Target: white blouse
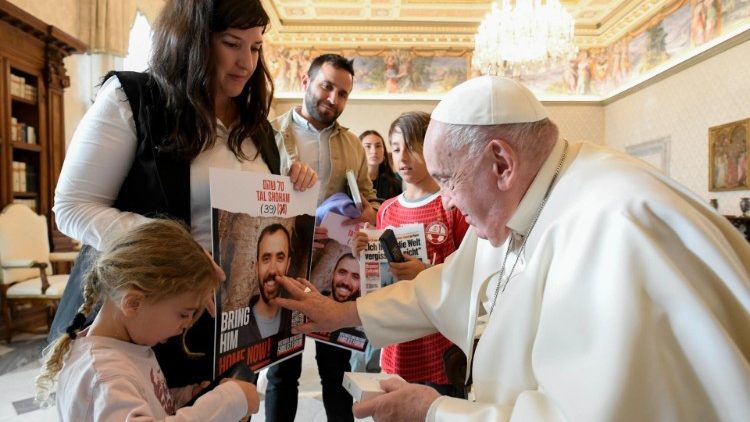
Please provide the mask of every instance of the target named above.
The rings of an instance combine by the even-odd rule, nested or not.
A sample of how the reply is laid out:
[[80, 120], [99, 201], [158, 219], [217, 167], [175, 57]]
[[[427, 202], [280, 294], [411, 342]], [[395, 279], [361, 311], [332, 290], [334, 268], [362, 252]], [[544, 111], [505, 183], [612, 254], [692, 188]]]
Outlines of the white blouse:
[[[148, 221], [147, 217], [131, 212], [124, 212], [112, 207], [114, 202], [135, 158], [137, 141], [135, 125], [131, 108], [117, 78], [110, 78], [101, 88], [94, 103], [82, 119], [75, 132], [67, 153], [56, 189], [53, 209], [60, 231], [100, 250], [105, 240], [119, 232]], [[260, 155], [256, 156], [257, 150], [252, 142], [243, 142], [242, 149], [246, 156], [256, 159], [239, 161], [227, 146], [228, 131], [217, 118], [216, 142], [211, 148], [200, 153], [193, 161], [190, 169], [191, 231], [195, 239], [208, 250], [211, 246], [211, 220], [208, 169], [212, 167], [267, 173], [271, 172]], [[288, 174], [291, 163], [281, 138], [277, 134], [276, 141], [281, 160], [281, 174]]]

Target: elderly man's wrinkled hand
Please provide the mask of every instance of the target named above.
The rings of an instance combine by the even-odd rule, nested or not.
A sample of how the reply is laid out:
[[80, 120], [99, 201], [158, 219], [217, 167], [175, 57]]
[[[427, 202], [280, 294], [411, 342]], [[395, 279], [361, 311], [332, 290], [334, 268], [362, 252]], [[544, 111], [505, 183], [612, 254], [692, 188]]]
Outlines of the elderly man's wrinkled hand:
[[400, 379], [392, 378], [380, 382], [380, 386], [387, 393], [366, 401], [355, 403], [353, 407], [354, 417], [361, 418], [372, 416], [376, 422], [397, 422], [424, 421], [430, 406], [440, 395], [437, 391], [432, 388], [418, 384], [410, 384]]
[[277, 297], [272, 301], [283, 307], [303, 313], [308, 318], [306, 323], [292, 328], [292, 333], [330, 332], [341, 328], [361, 325], [356, 309], [356, 303], [352, 301], [342, 303], [334, 301], [329, 297], [321, 295], [309, 281], [299, 278], [295, 279], [284, 276], [276, 276], [276, 281], [286, 290], [288, 298]]

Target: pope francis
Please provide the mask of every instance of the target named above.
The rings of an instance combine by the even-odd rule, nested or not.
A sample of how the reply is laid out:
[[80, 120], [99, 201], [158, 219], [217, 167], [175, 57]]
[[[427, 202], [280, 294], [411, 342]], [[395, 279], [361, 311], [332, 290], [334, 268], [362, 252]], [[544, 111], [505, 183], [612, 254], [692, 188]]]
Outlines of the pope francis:
[[[464, 350], [473, 372], [473, 401], [440, 396], [429, 387], [392, 381], [381, 384], [387, 394], [354, 405], [355, 416], [391, 421], [425, 420], [432, 421], [750, 421], [750, 247], [740, 233], [700, 198], [650, 166], [628, 156], [590, 143], [572, 143], [560, 138], [541, 104], [526, 87], [507, 78], [486, 76], [469, 80], [453, 89], [435, 108], [425, 141], [424, 154], [430, 174], [438, 181], [446, 208], [458, 207], [472, 226], [459, 249], [443, 264], [424, 271], [414, 280], [402, 281], [350, 303], [336, 303], [310, 290], [309, 282], [279, 278], [292, 297], [277, 300], [283, 306], [305, 312], [310, 322], [298, 328], [299, 332], [330, 331], [341, 327], [362, 325], [374, 347], [406, 341], [438, 331]], [[473, 345], [479, 319], [487, 320], [475, 351]]]

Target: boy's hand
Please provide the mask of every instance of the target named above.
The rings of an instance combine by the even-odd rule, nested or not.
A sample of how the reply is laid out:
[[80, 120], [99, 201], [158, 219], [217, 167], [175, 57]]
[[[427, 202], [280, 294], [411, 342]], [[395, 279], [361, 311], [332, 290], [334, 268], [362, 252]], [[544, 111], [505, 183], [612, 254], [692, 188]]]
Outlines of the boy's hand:
[[[352, 253], [356, 259], [360, 254], [367, 246], [369, 240], [367, 234], [362, 231], [358, 231], [352, 238], [351, 245]], [[369, 228], [369, 224], [365, 222], [363, 229]]]
[[396, 263], [394, 262], [390, 263], [391, 272], [397, 280], [413, 280], [421, 272], [427, 268], [427, 265], [420, 260], [407, 254], [403, 254], [406, 261], [402, 263]]

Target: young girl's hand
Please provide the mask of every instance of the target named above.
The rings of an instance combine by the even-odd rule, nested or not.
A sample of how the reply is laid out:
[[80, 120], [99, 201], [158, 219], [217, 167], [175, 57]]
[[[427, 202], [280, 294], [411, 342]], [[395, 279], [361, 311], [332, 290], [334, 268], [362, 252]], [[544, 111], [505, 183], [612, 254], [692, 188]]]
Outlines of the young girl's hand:
[[402, 263], [390, 263], [391, 272], [397, 280], [412, 280], [422, 271], [428, 267], [420, 260], [407, 254], [403, 254], [406, 261]]
[[[355, 258], [358, 258], [361, 251], [363, 251], [367, 247], [368, 239], [368, 235], [361, 231], [358, 231], [352, 238], [351, 246], [352, 252]], [[364, 228], [368, 228], [366, 224]]]
[[222, 385], [225, 382], [230, 382], [237, 383], [241, 388], [244, 394], [247, 401], [247, 405], [248, 411], [246, 416], [257, 413], [259, 409], [260, 400], [257, 391], [257, 387], [253, 384], [248, 382], [235, 379], [228, 378], [221, 381]]
[[210, 381], [204, 381], [199, 384], [195, 384], [192, 390], [192, 395], [191, 397], [196, 395], [199, 393], [204, 389], [210, 385]]

